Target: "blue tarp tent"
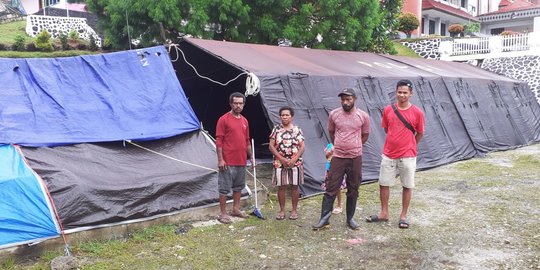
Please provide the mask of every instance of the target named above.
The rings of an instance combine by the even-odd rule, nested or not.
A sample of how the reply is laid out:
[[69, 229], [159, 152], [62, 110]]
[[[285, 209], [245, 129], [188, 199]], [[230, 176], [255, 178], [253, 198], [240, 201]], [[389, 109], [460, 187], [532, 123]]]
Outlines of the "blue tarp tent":
[[[60, 234], [58, 228], [71, 229], [91, 228], [139, 218], [150, 218], [157, 215], [218, 202], [216, 163], [214, 146], [200, 129], [200, 124], [187, 99], [172, 67], [168, 53], [163, 46], [98, 55], [45, 59], [0, 59], [0, 80], [2, 84], [0, 95], [0, 144], [4, 144], [0, 153], [0, 248], [24, 242], [35, 241]], [[58, 209], [58, 225], [51, 209]], [[50, 201], [45, 190], [50, 193]]]
[[90, 142], [114, 141], [128, 139], [148, 140], [168, 137], [200, 129], [199, 123], [186, 98], [173, 70], [167, 53], [164, 47], [155, 47], [141, 50], [98, 55], [48, 59], [0, 59], [0, 81], [2, 82], [1, 107], [0, 143], [14, 143], [27, 146], [46, 146]]
[[57, 236], [59, 233], [59, 228], [54, 215], [46, 190], [42, 182], [28, 167], [15, 147], [10, 145], [2, 145], [0, 148], [0, 197], [2, 201], [0, 204], [0, 247], [12, 245], [16, 245], [31, 241], [35, 241]]

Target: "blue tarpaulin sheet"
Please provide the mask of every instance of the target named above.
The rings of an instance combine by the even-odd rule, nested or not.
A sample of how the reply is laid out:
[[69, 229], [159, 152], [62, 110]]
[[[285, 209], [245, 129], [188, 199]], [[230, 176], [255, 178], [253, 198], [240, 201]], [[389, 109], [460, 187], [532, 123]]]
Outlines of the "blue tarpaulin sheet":
[[199, 122], [187, 100], [173, 69], [166, 49], [162, 46], [98, 55], [45, 59], [0, 59], [0, 79], [2, 91], [0, 98], [0, 143], [13, 143], [25, 146], [49, 146], [80, 143], [126, 140], [150, 140], [164, 138], [186, 133], [200, 128]]
[[28, 168], [16, 148], [10, 145], [2, 145], [0, 151], [0, 247], [7, 246], [11, 244], [22, 243], [39, 239], [43, 239], [59, 235], [59, 231], [53, 218], [53, 212], [47, 200], [45, 191], [36, 175]]

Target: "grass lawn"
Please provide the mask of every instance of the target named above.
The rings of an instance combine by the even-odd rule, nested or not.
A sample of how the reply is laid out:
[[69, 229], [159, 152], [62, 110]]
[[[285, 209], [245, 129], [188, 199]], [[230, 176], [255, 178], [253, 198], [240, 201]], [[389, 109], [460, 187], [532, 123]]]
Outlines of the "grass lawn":
[[15, 41], [15, 37], [18, 35], [25, 37], [27, 43], [33, 41], [33, 38], [27, 35], [25, 30], [26, 26], [26, 20], [21, 20], [23, 21], [17, 21], [0, 24], [0, 33], [2, 33], [0, 36], [0, 43], [7, 45], [12, 45]]
[[420, 56], [414, 52], [414, 51], [407, 47], [401, 44], [397, 41], [393, 41], [394, 47], [396, 49], [397, 53], [397, 55], [402, 56], [412, 57], [416, 58], [420, 58]]
[[[219, 224], [212, 216], [210, 221], [200, 221], [154, 226], [132, 232], [125, 238], [111, 235], [111, 240], [91, 240], [71, 243], [72, 254], [80, 270], [115, 269], [540, 269], [540, 217], [538, 209], [540, 202], [540, 143], [521, 148], [490, 153], [484, 157], [479, 157], [417, 172], [415, 189], [409, 214], [411, 228], [404, 230], [397, 227], [401, 203], [401, 192], [399, 185], [391, 189], [389, 222], [365, 223], [364, 218], [379, 211], [379, 193], [377, 184], [362, 185], [355, 218], [361, 227], [355, 231], [348, 229], [345, 223], [345, 213], [332, 215], [330, 228], [313, 232], [309, 227], [319, 220], [322, 195], [300, 200], [298, 220], [275, 220], [278, 210], [275, 187], [270, 186], [270, 199], [260, 207], [266, 221], [252, 217], [227, 225]], [[40, 257], [27, 261], [11, 257], [0, 261], [0, 269], [12, 270], [27, 269], [50, 269], [50, 262], [56, 257], [62, 255], [62, 248], [45, 250]], [[270, 184], [271, 166], [261, 167], [260, 181]], [[286, 206], [290, 210], [290, 197]]]

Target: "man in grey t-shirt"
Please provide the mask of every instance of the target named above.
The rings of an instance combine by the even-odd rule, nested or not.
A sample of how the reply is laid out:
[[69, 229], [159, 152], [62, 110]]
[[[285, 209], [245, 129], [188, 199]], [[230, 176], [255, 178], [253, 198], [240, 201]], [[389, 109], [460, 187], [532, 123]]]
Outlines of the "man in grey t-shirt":
[[353, 219], [355, 212], [358, 195], [358, 191], [361, 180], [362, 158], [362, 147], [369, 137], [370, 129], [370, 122], [369, 115], [365, 112], [355, 107], [356, 95], [354, 89], [348, 88], [344, 88], [338, 96], [341, 98], [341, 108], [337, 108], [330, 112], [328, 123], [328, 129], [333, 147], [330, 151], [333, 155], [330, 165], [330, 170], [326, 179], [326, 191], [322, 202], [321, 217], [318, 223], [312, 226], [312, 230], [318, 230], [329, 226], [329, 219], [332, 213], [333, 205], [336, 195], [340, 188], [343, 177], [346, 175], [347, 195], [346, 208], [347, 224], [350, 228], [355, 230], [360, 227]]

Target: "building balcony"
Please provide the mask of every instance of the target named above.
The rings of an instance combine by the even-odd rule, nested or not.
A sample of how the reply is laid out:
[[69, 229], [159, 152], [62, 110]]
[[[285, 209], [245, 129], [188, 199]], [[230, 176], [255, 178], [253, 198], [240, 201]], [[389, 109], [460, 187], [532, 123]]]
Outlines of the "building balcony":
[[446, 61], [462, 61], [475, 60], [489, 58], [514, 57], [526, 55], [540, 55], [540, 32], [530, 32], [532, 33], [502, 36], [502, 35], [478, 38], [467, 38], [441, 41], [439, 47], [440, 59]]

